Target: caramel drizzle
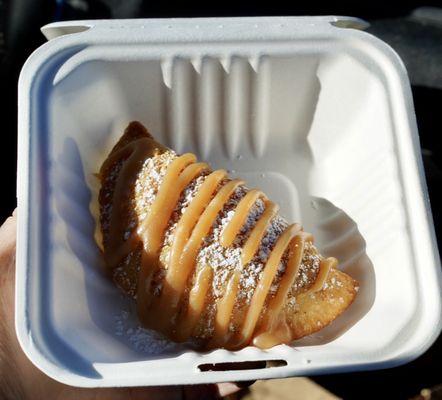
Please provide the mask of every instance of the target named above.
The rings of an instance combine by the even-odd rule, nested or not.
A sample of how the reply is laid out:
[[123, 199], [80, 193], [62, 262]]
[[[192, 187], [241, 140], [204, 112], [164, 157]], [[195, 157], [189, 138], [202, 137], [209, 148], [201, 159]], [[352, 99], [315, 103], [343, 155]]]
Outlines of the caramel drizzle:
[[[204, 163], [195, 163], [196, 157], [189, 153], [176, 158], [170, 163], [147, 216], [137, 229], [137, 235], [132, 234], [127, 240], [123, 240], [124, 224], [119, 218], [121, 210], [116, 207], [111, 211], [109, 242], [106, 260], [111, 267], [118, 265], [124, 255], [133, 250], [141, 239], [143, 245], [137, 292], [137, 304], [140, 320], [147, 326], [161, 331], [180, 341], [185, 341], [191, 336], [203, 312], [213, 277], [213, 270], [207, 265], [197, 273], [189, 293], [187, 309], [179, 315], [181, 301], [195, 267], [196, 259], [204, 239], [208, 234], [219, 213], [239, 186], [245, 183], [241, 180], [233, 180], [222, 183], [226, 176], [226, 170], [215, 171], [208, 175], [179, 219], [173, 235], [163, 286], [159, 296], [153, 296], [151, 282], [159, 266], [159, 255], [169, 221], [183, 191], [196, 177], [209, 167]], [[282, 311], [289, 292], [297, 276], [303, 255], [305, 242], [312, 240], [312, 236], [304, 232], [298, 223], [287, 227], [280, 236], [271, 252], [247, 310], [242, 325], [234, 336], [228, 332], [240, 283], [241, 271], [235, 271], [230, 278], [223, 296], [217, 303], [214, 332], [208, 347], [240, 348], [247, 345], [253, 337], [255, 345], [265, 348], [278, 343], [290, 341], [290, 329], [285, 320], [281, 319]], [[265, 209], [259, 218], [242, 248], [242, 265], [251, 261], [256, 253], [271, 221], [278, 211], [278, 206], [267, 199], [260, 190], [250, 190], [237, 204], [232, 218], [221, 233], [221, 244], [226, 247], [232, 244], [242, 228], [251, 209], [259, 198], [263, 198]], [[132, 142], [111, 156], [103, 168], [118, 158], [126, 158], [115, 185], [114, 205], [120, 204], [127, 182], [135, 179], [140, 163], [153, 154], [151, 139], [143, 138]], [[288, 248], [289, 256], [285, 272], [281, 279], [277, 293], [269, 301], [258, 327], [258, 322], [281, 260]], [[321, 290], [331, 268], [335, 266], [337, 260], [330, 258], [321, 261], [316, 280], [307, 291], [311, 292]]]
[[177, 340], [182, 342], [187, 340], [191, 335], [204, 309], [207, 294], [212, 282], [213, 271], [211, 267], [205, 266], [197, 275], [195, 284], [190, 291], [187, 312], [182, 317], [176, 330], [175, 337]]
[[266, 201], [265, 204], [266, 207], [264, 212], [261, 217], [256, 223], [243, 247], [242, 256], [242, 260], [243, 266], [250, 262], [258, 249], [260, 244], [269, 224], [272, 219], [277, 213], [279, 209], [277, 205], [270, 201]]
[[206, 237], [218, 214], [238, 187], [244, 183], [242, 180], [232, 180], [225, 184], [217, 193], [204, 210], [197, 222], [182, 252], [179, 262], [167, 271], [165, 284], [159, 298], [159, 306], [152, 309], [149, 314], [153, 324], [160, 330], [168, 332], [173, 328], [173, 318], [178, 310], [180, 300], [183, 293], [186, 288], [188, 278], [194, 267], [197, 255], [204, 237]]
[[215, 323], [214, 334], [208, 347], [212, 348], [217, 347], [223, 347], [227, 342], [229, 338], [228, 331], [231, 318], [238, 290], [239, 290], [240, 272], [236, 271], [232, 274], [222, 299], [217, 304], [217, 312], [215, 318]]
[[[271, 334], [277, 332], [281, 337], [281, 328], [278, 329], [278, 325], [285, 322], [280, 320], [281, 310], [282, 310], [290, 290], [297, 276], [302, 259], [303, 251], [304, 253], [305, 240], [302, 235], [296, 235], [294, 239], [291, 241], [289, 250], [291, 254], [286, 267], [286, 270], [279, 284], [279, 288], [276, 294], [269, 302], [260, 325], [259, 332], [255, 335], [254, 344], [260, 347], [269, 347], [264, 345], [274, 339]], [[286, 341], [279, 337], [278, 338], [279, 343], [283, 343]], [[290, 337], [286, 339], [290, 340]]]
[[336, 268], [338, 264], [338, 260], [332, 257], [326, 258], [328, 259], [321, 260], [318, 273], [316, 279], [312, 285], [308, 289], [305, 293], [317, 292], [317, 291], [321, 290], [325, 283], [329, 273], [332, 268]]
[[124, 196], [128, 196], [126, 188], [129, 182], [134, 182], [141, 166], [141, 162], [145, 159], [155, 154], [152, 148], [152, 144], [149, 139], [144, 138], [133, 141], [107, 158], [100, 171], [105, 171], [116, 162], [119, 160], [125, 160], [120, 171], [114, 187], [114, 198], [110, 215], [108, 241], [106, 248], [105, 257], [106, 265], [112, 269], [116, 267], [123, 257], [133, 250], [138, 242], [136, 235], [130, 235], [128, 239], [124, 241], [124, 236], [127, 225], [121, 216], [124, 212], [123, 208], [124, 202]]
[[249, 342], [253, 334], [257, 322], [260, 315], [269, 291], [271, 285], [276, 274], [278, 266], [287, 247], [293, 238], [298, 234], [301, 229], [300, 224], [293, 224], [286, 228], [285, 230], [278, 239], [267, 261], [261, 278], [254, 292], [243, 324], [239, 332], [234, 344], [235, 347], [243, 347], [243, 345]]
[[162, 183], [159, 188], [157, 195], [151, 206], [149, 214], [137, 230], [137, 232], [143, 244], [140, 276], [137, 289], [138, 310], [142, 317], [143, 323], [148, 324], [149, 320], [145, 312], [151, 303], [153, 294], [151, 290], [151, 285], [152, 279], [159, 268], [159, 252], [169, 220], [183, 190], [195, 177], [208, 167], [205, 163], [190, 164], [197, 159], [193, 154], [188, 153], [178, 157], [169, 165]]
[[175, 159], [169, 166], [163, 181], [159, 189], [156, 197], [150, 208], [148, 215], [140, 225], [138, 229], [138, 233], [143, 241], [144, 245], [148, 252], [153, 253], [157, 253], [163, 241], [163, 235], [165, 231], [171, 215], [179, 199], [181, 192], [203, 169], [208, 168], [207, 164], [189, 164], [195, 161], [195, 156], [191, 154], [186, 154]]
[[260, 190], [253, 189], [248, 192], [240, 201], [236, 207], [234, 215], [225, 228], [223, 232], [221, 237], [220, 242], [223, 247], [227, 247], [231, 245], [238, 234], [242, 226], [243, 226], [251, 208], [252, 208], [258, 198], [263, 196], [263, 194]]
[[[217, 170], [206, 177], [200, 188], [179, 221], [174, 235], [170, 255], [170, 260], [167, 267], [170, 269], [177, 265], [183, 249], [190, 236], [191, 232], [212, 196], [221, 181], [228, 174], [223, 170]], [[166, 279], [170, 278], [170, 274]]]

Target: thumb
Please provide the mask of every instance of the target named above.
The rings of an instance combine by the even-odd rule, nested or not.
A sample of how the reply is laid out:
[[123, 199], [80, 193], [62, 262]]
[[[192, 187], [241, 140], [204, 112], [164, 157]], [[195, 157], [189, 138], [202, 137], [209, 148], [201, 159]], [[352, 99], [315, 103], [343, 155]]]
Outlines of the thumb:
[[10, 265], [11, 258], [15, 256], [16, 236], [16, 228], [17, 214], [15, 209], [12, 216], [8, 217], [5, 221], [0, 228], [0, 269]]

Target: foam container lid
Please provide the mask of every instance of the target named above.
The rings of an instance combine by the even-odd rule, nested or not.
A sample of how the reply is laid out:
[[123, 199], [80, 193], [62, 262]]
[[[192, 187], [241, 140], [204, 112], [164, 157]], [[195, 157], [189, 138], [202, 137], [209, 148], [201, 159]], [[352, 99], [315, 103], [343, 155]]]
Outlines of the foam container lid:
[[[233, 18], [90, 21], [55, 23], [42, 28], [49, 41], [34, 52], [23, 68], [19, 84], [18, 229], [16, 289], [16, 330], [23, 350], [35, 365], [57, 381], [83, 387], [191, 384], [308, 375], [390, 367], [406, 362], [425, 352], [441, 330], [441, 272], [421, 158], [409, 80], [401, 60], [388, 45], [360, 29], [367, 25], [357, 18], [323, 17]], [[265, 351], [250, 347], [234, 352], [221, 349], [203, 353], [169, 343], [139, 327], [131, 303], [98, 271], [102, 261], [95, 240], [97, 181], [94, 175], [130, 120], [141, 120], [157, 139], [179, 152], [191, 151], [217, 168], [228, 168], [233, 176], [243, 176], [250, 186], [258, 186], [281, 205], [282, 214], [290, 221], [301, 221], [305, 229], [313, 233], [321, 253], [339, 258], [341, 268], [359, 281], [361, 288], [353, 305], [330, 326], [289, 346], [281, 345]], [[201, 364], [227, 363], [273, 359], [268, 369], [201, 371]]]

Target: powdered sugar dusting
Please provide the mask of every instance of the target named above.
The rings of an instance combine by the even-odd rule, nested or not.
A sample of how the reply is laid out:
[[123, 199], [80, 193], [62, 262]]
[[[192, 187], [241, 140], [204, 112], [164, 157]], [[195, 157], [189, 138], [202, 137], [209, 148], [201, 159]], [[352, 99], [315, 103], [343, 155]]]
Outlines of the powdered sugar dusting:
[[240, 231], [238, 236], [235, 239], [235, 244], [239, 244], [246, 234], [250, 232], [256, 224], [259, 219], [264, 211], [265, 207], [264, 201], [260, 198], [258, 198], [255, 203], [251, 208], [245, 222]]
[[147, 158], [144, 162], [135, 184], [135, 196], [136, 200], [135, 210], [138, 216], [139, 222], [140, 222], [147, 216], [148, 209], [153, 202], [163, 178], [169, 165], [176, 157], [176, 153], [170, 150], [154, 157]]
[[120, 338], [136, 351], [148, 355], [156, 355], [178, 351], [181, 346], [167, 339], [157, 332], [140, 327], [134, 315], [134, 311], [130, 308], [122, 310], [114, 316], [114, 331], [116, 336]]
[[[238, 296], [246, 301], [247, 305], [250, 301], [256, 287], [261, 278], [262, 273], [269, 256], [275, 245], [277, 240], [288, 225], [284, 219], [276, 215], [270, 222], [256, 254], [243, 271], [240, 282], [241, 289]], [[278, 286], [273, 284], [270, 290], [271, 293], [276, 292]], [[284, 270], [285, 266], [280, 265], [278, 269], [282, 271]], [[264, 207], [264, 203], [262, 201], [262, 207]]]
[[[172, 245], [175, 229], [181, 216], [182, 216], [204, 182], [209, 172], [208, 170], [205, 170], [195, 179], [190, 182], [184, 190], [173, 212], [168, 225], [165, 236], [164, 245], [167, 248]], [[163, 254], [165, 260], [167, 261], [169, 253], [168, 251]]]
[[[224, 229], [234, 216], [234, 207], [246, 193], [245, 187], [239, 186], [235, 191], [229, 200], [218, 215], [212, 226], [211, 232], [206, 237], [197, 257], [197, 264], [200, 266], [210, 266], [213, 270], [212, 292], [216, 299], [222, 295], [223, 291], [226, 284], [233, 271], [242, 269], [241, 252], [241, 248], [234, 243], [233, 245], [225, 248], [220, 244], [220, 239]], [[220, 183], [225, 185], [225, 182]]]
[[304, 287], [310, 286], [314, 281], [319, 271], [320, 261], [321, 263], [321, 258], [313, 244], [307, 242], [305, 246], [303, 257], [300, 267], [299, 274], [299, 278], [295, 284], [295, 288], [298, 290]]

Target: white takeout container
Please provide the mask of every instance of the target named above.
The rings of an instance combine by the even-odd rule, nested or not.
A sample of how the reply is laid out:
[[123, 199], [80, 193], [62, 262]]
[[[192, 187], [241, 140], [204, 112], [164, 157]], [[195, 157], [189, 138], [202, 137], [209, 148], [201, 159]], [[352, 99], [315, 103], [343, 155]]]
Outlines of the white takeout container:
[[[21, 346], [32, 362], [52, 378], [71, 385], [89, 387], [188, 384], [284, 377], [391, 367], [414, 359], [428, 348], [441, 330], [440, 264], [425, 184], [409, 81], [401, 60], [387, 44], [361, 30], [366, 24], [352, 17], [237, 18], [88, 21], [56, 23], [42, 28], [49, 42], [34, 52], [22, 70], [19, 87], [18, 226], [17, 262], [16, 327]], [[265, 351], [250, 347], [234, 352], [222, 350], [200, 353], [179, 346], [156, 354], [146, 344], [141, 350], [134, 333], [137, 323], [129, 302], [99, 271], [101, 257], [94, 240], [97, 184], [94, 174], [130, 120], [141, 120], [157, 139], [179, 152], [193, 151], [216, 167], [224, 167], [262, 189], [281, 206], [283, 216], [303, 223], [305, 229], [312, 232], [322, 253], [339, 257], [342, 269], [360, 281], [361, 288], [354, 304], [328, 328], [291, 346], [281, 345]], [[272, 359], [268, 369], [201, 371], [199, 365]]]

